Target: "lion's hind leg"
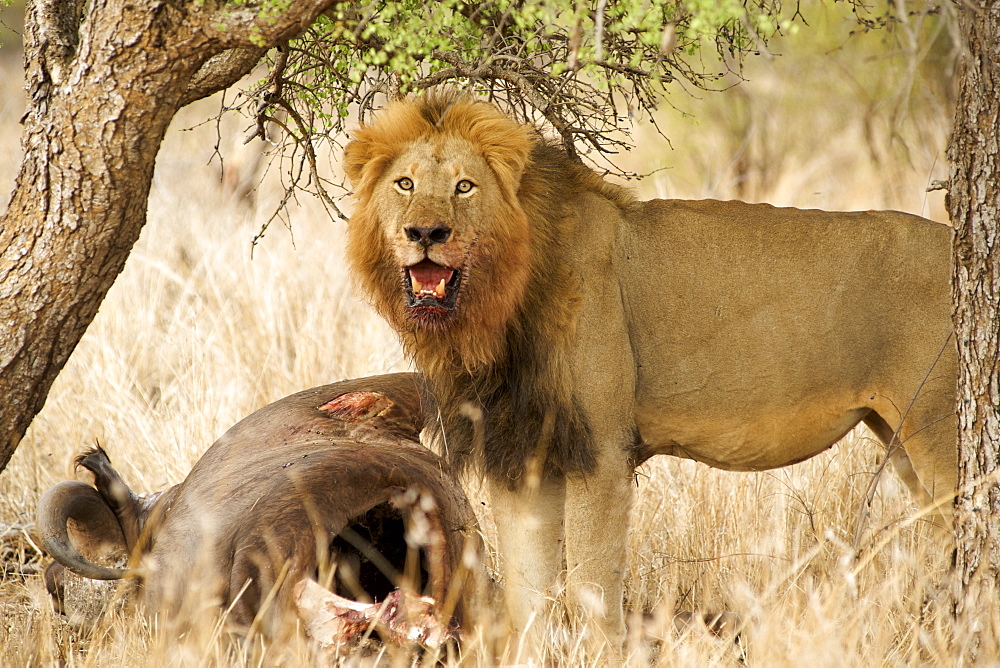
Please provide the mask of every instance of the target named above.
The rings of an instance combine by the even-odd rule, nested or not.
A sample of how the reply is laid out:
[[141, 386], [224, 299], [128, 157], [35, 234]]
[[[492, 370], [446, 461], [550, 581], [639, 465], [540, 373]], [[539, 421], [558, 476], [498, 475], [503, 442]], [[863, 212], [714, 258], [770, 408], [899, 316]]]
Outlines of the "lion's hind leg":
[[957, 477], [957, 458], [955, 449], [956, 427], [953, 414], [936, 415], [925, 410], [917, 410], [910, 413], [899, 431], [874, 411], [864, 418], [865, 423], [890, 450], [889, 458], [896, 473], [906, 485], [918, 506], [925, 512], [932, 523], [945, 529], [950, 529], [952, 501]]

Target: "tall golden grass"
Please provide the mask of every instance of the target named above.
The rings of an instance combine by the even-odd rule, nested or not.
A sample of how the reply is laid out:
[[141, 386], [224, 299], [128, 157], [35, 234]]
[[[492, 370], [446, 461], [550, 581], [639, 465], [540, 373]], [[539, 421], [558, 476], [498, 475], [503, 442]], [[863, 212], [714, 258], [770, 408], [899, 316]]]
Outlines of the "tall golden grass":
[[[282, 195], [275, 173], [243, 173], [260, 181], [254, 200], [241, 200], [228, 190], [216, 152], [215, 125], [198, 125], [218, 107], [210, 101], [181, 112], [161, 152], [149, 204], [149, 221], [125, 268], [0, 480], [0, 525], [26, 525], [43, 490], [74, 475], [70, 463], [75, 453], [99, 440], [133, 488], [149, 492], [180, 481], [209, 444], [236, 420], [277, 397], [332, 380], [408, 368], [393, 335], [354, 294], [342, 255], [344, 223], [330, 220], [318, 203], [302, 198], [289, 209], [291, 230], [273, 225], [252, 254], [251, 241]], [[860, 666], [950, 662], [952, 630], [942, 612], [949, 542], [918, 518], [905, 490], [890, 473], [882, 477], [857, 559], [851, 542], [864, 496], [883, 451], [864, 430], [857, 430], [829, 452], [794, 467], [756, 474], [724, 473], [690, 462], [658, 457], [639, 471], [627, 581], [627, 606], [647, 618], [630, 635], [627, 660], [634, 665], [729, 665], [745, 660], [757, 665]], [[894, 208], [944, 220], [941, 195], [924, 192], [929, 183], [946, 175], [943, 150], [949, 124], [947, 39], [931, 39], [933, 26], [906, 28], [921, 36], [911, 51], [874, 34], [847, 40], [843, 12], [809, 5], [810, 28], [771, 46], [777, 54], [750, 61], [744, 86], [689, 97], [675, 88], [658, 120], [672, 140], [672, 149], [645, 126], [636, 130], [639, 149], [621, 159], [624, 167], [640, 172], [658, 171], [634, 187], [644, 196], [740, 198], [806, 207], [853, 209]], [[227, 665], [298, 664], [309, 659], [309, 647], [274, 648], [258, 637], [243, 649], [231, 646], [211, 622], [187, 629], [182, 637], [124, 609], [110, 612], [93, 633], [77, 630], [51, 611], [39, 576], [0, 575], [0, 665]], [[0, 191], [10, 192], [18, 161], [18, 118], [23, 108], [18, 61], [8, 55], [0, 60]], [[674, 610], [734, 610], [750, 622], [740, 647], [701, 634], [677, 635], [669, 622]], [[244, 121], [229, 118], [222, 126], [224, 170], [247, 172], [259, 147], [240, 146]], [[573, 637], [553, 643], [553, 657], [561, 664], [601, 664], [605, 658], [586, 657]], [[489, 665], [491, 657], [472, 643], [467, 661]], [[386, 654], [380, 660], [409, 662]]]

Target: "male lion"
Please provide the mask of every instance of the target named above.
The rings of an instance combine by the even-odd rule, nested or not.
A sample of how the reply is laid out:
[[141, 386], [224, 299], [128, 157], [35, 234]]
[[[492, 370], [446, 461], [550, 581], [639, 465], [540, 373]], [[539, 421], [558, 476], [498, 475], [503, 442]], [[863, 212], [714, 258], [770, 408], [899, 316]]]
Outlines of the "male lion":
[[602, 626], [609, 639], [623, 633], [622, 588], [634, 466], [655, 454], [673, 454], [730, 470], [762, 470], [798, 462], [827, 449], [862, 420], [886, 443], [902, 444], [896, 466], [922, 505], [952, 494], [956, 479], [954, 400], [957, 371], [949, 306], [950, 228], [915, 216], [887, 211], [836, 213], [727, 201], [637, 200], [492, 106], [450, 92], [393, 102], [373, 122], [358, 129], [345, 150], [345, 171], [356, 188], [357, 206], [348, 229], [347, 252], [356, 282], [398, 333], [440, 406], [426, 431], [457, 464], [471, 464], [484, 476], [492, 493], [510, 615], [515, 628], [527, 629], [565, 560], [571, 607], [603, 599]]

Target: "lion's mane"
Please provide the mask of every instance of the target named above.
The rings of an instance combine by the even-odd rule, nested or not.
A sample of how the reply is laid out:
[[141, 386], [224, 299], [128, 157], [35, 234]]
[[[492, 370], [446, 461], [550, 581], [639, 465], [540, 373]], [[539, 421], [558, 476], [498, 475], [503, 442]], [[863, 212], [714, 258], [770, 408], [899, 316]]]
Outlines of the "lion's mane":
[[[606, 182], [528, 126], [518, 124], [492, 106], [451, 91], [393, 102], [372, 123], [357, 129], [345, 151], [345, 169], [355, 188], [357, 205], [349, 224], [347, 255], [356, 282], [382, 316], [398, 331], [405, 349], [425, 376], [427, 389], [439, 407], [427, 426], [437, 436], [452, 463], [461, 468], [473, 461], [480, 472], [514, 486], [531, 466], [555, 475], [591, 470], [594, 460], [591, 433], [572, 394], [567, 355], [579, 302], [577, 281], [563, 261], [565, 230], [572, 223], [566, 205], [583, 191], [595, 190], [624, 208], [634, 201], [629, 192]], [[476, 272], [470, 279], [455, 324], [440, 328], [419, 328], [406, 316], [399, 270], [379, 218], [380, 204], [373, 191], [384, 170], [413, 143], [437, 133], [453, 134], [468, 140], [488, 162], [501, 189], [491, 220], [482, 222], [490, 237], [488, 250], [476, 248]], [[503, 281], [492, 278], [502, 269]]]

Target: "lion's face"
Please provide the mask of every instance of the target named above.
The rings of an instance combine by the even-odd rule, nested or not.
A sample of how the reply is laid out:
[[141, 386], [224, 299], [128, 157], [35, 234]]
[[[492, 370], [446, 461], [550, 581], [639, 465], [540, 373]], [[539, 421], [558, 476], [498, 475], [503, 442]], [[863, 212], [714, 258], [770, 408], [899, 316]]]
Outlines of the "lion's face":
[[[399, 273], [400, 299], [404, 301], [408, 317], [419, 325], [445, 325], [460, 313], [469, 292], [474, 293], [483, 279], [503, 281], [503, 267], [491, 268], [481, 252], [497, 246], [497, 227], [491, 224], [492, 213], [501, 205], [496, 200], [499, 189], [495, 177], [485, 159], [463, 138], [447, 137], [434, 141], [424, 141], [414, 144], [388, 167], [372, 195], [380, 204], [381, 230], [392, 252]], [[477, 289], [489, 290], [490, 286], [480, 284]], [[484, 271], [488, 276], [476, 276]]]
[[349, 224], [348, 255], [356, 280], [398, 332], [438, 337], [438, 348], [458, 350], [468, 366], [485, 362], [495, 353], [496, 340], [523, 299], [530, 271], [531, 235], [528, 221], [518, 199], [518, 189], [532, 144], [528, 129], [511, 121], [490, 105], [462, 100], [444, 100], [434, 111], [407, 101], [390, 106], [375, 124], [359, 129], [345, 151], [345, 167], [356, 188], [359, 204]]

